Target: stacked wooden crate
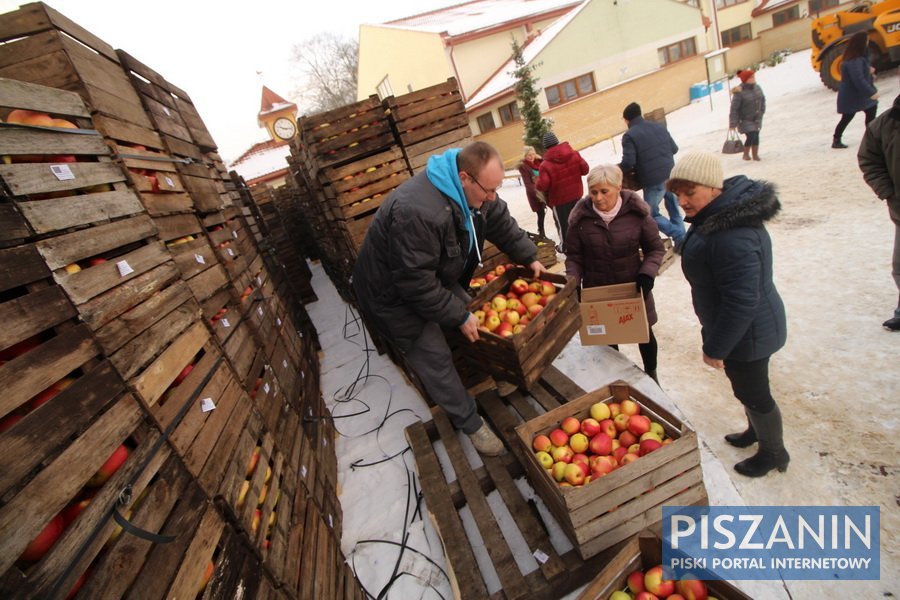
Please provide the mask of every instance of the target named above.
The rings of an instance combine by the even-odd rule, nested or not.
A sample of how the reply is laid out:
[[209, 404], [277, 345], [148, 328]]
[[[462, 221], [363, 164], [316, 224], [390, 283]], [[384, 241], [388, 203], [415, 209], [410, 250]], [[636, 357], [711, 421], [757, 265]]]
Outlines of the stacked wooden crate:
[[392, 96], [385, 99], [384, 103], [390, 109], [390, 117], [409, 167], [415, 174], [424, 169], [430, 155], [439, 154], [451, 148], [464, 146], [473, 141], [465, 106], [456, 79], [451, 77], [446, 82], [397, 97]]

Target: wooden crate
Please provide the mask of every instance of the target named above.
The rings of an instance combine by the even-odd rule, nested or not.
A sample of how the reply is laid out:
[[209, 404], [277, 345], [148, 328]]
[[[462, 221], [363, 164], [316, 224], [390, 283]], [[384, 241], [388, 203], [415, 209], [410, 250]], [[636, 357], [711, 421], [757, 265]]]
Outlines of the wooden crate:
[[152, 127], [138, 97], [120, 64], [114, 48], [45, 4], [37, 2], [24, 5], [19, 9], [0, 16], [0, 41], [8, 43], [0, 45], [0, 76], [73, 91], [79, 94], [93, 113], [101, 113], [107, 117], [95, 123], [102, 133], [109, 127], [135, 131], [132, 141], [138, 144]]
[[[661, 539], [648, 530], [630, 538], [624, 548], [605, 566], [579, 595], [577, 600], [606, 600], [614, 591], [627, 589], [627, 576], [636, 570], [646, 570], [662, 563]], [[710, 596], [722, 600], [752, 600], [750, 596], [744, 593], [728, 582], [719, 580], [715, 581], [705, 581]]]
[[46, 114], [82, 129], [17, 125], [10, 125], [0, 129], [0, 153], [5, 159], [0, 165], [0, 178], [12, 195], [11, 203], [3, 201], [0, 242], [5, 245], [127, 218], [145, 212], [137, 197], [125, 184], [126, 178], [118, 166], [112, 162], [110, 150], [100, 135], [94, 129], [86, 108], [77, 94], [38, 85], [0, 78], [0, 116], [6, 118], [11, 110], [22, 109]]
[[299, 141], [302, 145], [300, 155], [311, 172], [315, 173], [320, 169], [347, 163], [387, 149], [396, 144], [395, 137], [384, 106], [375, 94], [367, 99], [336, 109], [310, 116], [301, 117], [299, 121]]
[[335, 203], [343, 218], [348, 219], [376, 210], [393, 190], [412, 176], [404, 160], [400, 147], [396, 146], [387, 151], [353, 162], [341, 167], [333, 167], [322, 170], [318, 176], [324, 183], [333, 187], [336, 193]]
[[[574, 279], [551, 273], [543, 273], [541, 279], [557, 286], [558, 291], [536, 317], [528, 323], [522, 332], [506, 338], [487, 331], [479, 331], [480, 339], [473, 343], [459, 342], [463, 350], [464, 359], [481, 368], [496, 379], [510, 382], [527, 389], [539, 378], [544, 369], [552, 363], [580, 326], [580, 316], [576, 294], [577, 285]], [[533, 275], [530, 269], [516, 267], [509, 270], [483, 287], [468, 306], [472, 312], [499, 293], [507, 291], [511, 282], [518, 278], [532, 279]]]
[[[582, 585], [615, 554], [615, 548], [585, 560], [572, 549], [560, 555], [551, 543], [548, 533], [533, 504], [514, 481], [522, 475], [521, 467], [510, 453], [500, 457], [482, 457], [483, 466], [476, 468], [471, 465], [462, 448], [460, 432], [454, 429], [442, 409], [432, 408], [432, 423], [416, 423], [406, 428], [406, 435], [415, 458], [416, 470], [429, 515], [442, 541], [449, 575], [456, 597], [470, 599], [504, 598], [513, 599], [557, 599]], [[477, 561], [474, 547], [489, 548], [488, 559], [502, 587], [501, 591], [488, 590], [483, 566]], [[528, 550], [535, 558], [532, 564], [521, 566], [514, 556], [508, 539], [524, 539]], [[471, 540], [464, 527], [460, 513], [464, 508], [470, 512], [481, 538], [477, 541]], [[498, 497], [512, 518], [511, 522], [498, 520], [488, 500], [488, 494]], [[445, 454], [449, 457], [450, 469], [438, 457]]]
[[[529, 481], [547, 505], [583, 557], [590, 557], [649, 526], [661, 521], [663, 503], [693, 504], [706, 499], [696, 433], [652, 399], [618, 380], [518, 425], [515, 429], [514, 449], [525, 466]], [[539, 464], [532, 450], [532, 441], [536, 435], [549, 433], [566, 417], [587, 418], [591, 404], [598, 402], [620, 402], [631, 397], [641, 406], [641, 412], [660, 424], [674, 441], [628, 465], [618, 468], [605, 476], [580, 487], [560, 487]]]

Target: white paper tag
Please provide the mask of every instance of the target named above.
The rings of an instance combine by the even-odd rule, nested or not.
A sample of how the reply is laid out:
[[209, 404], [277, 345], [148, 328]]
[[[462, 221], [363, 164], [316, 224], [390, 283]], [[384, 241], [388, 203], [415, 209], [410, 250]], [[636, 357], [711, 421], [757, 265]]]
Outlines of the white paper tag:
[[75, 175], [67, 164], [51, 164], [50, 167], [51, 173], [60, 181], [71, 180], [75, 180]]
[[232, 233], [232, 237], [235, 239], [237, 239], [238, 238], [238, 234], [236, 230], [235, 232], [233, 229]]
[[276, 321], [277, 326], [280, 327], [282, 324], [282, 322], [280, 318], [277, 318]]
[[537, 548], [533, 554], [534, 557], [539, 563], [544, 564], [549, 560], [549, 556], [541, 550]]
[[302, 380], [304, 377], [305, 379], [305, 372], [301, 370], [300, 372]]
[[212, 399], [208, 397], [201, 400], [201, 408], [202, 412], [209, 412], [215, 409], [216, 407]]
[[302, 332], [297, 332], [299, 333], [299, 337], [302, 339], [304, 337]]
[[256, 281], [258, 286], [260, 286], [262, 285], [262, 281], [260, 276], [256, 276]]
[[230, 327], [230, 324], [227, 318], [223, 318], [219, 321], [222, 323], [223, 327], [227, 327], [226, 328]]
[[230, 248], [228, 248], [227, 251], [228, 255], [232, 257], [234, 257], [234, 251]]
[[322, 437], [322, 443], [323, 447], [327, 447], [328, 443], [327, 438]]
[[287, 369], [288, 367], [288, 361], [285, 359], [283, 359], [283, 368]]
[[263, 316], [264, 312], [262, 305], [258, 306], [257, 311], [260, 316]]
[[302, 465], [300, 471], [303, 478], [306, 478], [307, 474], [307, 467], [304, 465]]
[[271, 388], [270, 387], [270, 386], [268, 382], [264, 384], [263, 389], [265, 394], [268, 394]]
[[606, 327], [602, 323], [598, 325], [589, 325], [586, 327], [588, 335], [593, 336], [606, 335]]
[[121, 260], [116, 263], [119, 272], [122, 277], [126, 276], [134, 272], [133, 268], [130, 266], [126, 260]]
[[197, 263], [201, 264], [205, 264], [205, 259], [202, 255], [198, 254], [195, 254], [195, 259]]
[[332, 515], [330, 514], [328, 515], [329, 527], [333, 529], [334, 528], [334, 524]]
[[169, 176], [165, 176], [164, 178], [166, 182], [169, 187], [174, 187], [174, 182]]
[[166, 106], [162, 106], [162, 109], [164, 113], [168, 116], [171, 116], [171, 112], [169, 110]]

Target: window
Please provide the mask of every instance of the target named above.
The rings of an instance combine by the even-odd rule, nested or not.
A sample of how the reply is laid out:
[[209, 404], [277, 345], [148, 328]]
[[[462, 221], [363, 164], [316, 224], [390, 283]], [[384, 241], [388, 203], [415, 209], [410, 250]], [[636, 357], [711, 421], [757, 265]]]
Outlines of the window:
[[553, 107], [565, 103], [594, 92], [595, 88], [592, 72], [573, 79], [545, 88], [545, 92], [549, 107]]
[[742, 3], [748, 0], [716, 0], [716, 8], [725, 8]]
[[658, 54], [661, 67], [662, 66], [696, 55], [696, 48], [694, 38], [690, 38], [662, 48], [658, 48]]
[[388, 76], [385, 76], [377, 86], [377, 92], [381, 100], [387, 97], [393, 96], [393, 91]]
[[492, 130], [496, 128], [493, 116], [494, 115], [490, 112], [484, 114], [477, 117], [477, 121], [479, 129], [481, 133], [485, 133]]
[[722, 46], [733, 46], [752, 38], [750, 22], [740, 26], [726, 30], [721, 32]]
[[838, 6], [842, 0], [809, 0], [809, 13], [816, 13], [822, 10]]
[[774, 12], [772, 16], [773, 20], [773, 26], [778, 26], [799, 19], [800, 15], [799, 5], [795, 5], [790, 8], [782, 11]]
[[516, 101], [515, 101], [498, 108], [501, 122], [504, 125], [521, 120], [521, 117], [518, 106]]

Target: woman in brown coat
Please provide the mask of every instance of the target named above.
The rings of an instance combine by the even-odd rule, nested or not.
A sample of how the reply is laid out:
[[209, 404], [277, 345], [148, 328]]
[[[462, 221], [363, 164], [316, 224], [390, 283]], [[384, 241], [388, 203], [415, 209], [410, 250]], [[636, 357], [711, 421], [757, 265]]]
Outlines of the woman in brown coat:
[[519, 172], [526, 191], [526, 196], [530, 206], [531, 210], [537, 214], [538, 233], [542, 237], [546, 237], [544, 225], [546, 210], [546, 203], [542, 192], [538, 192], [535, 188], [535, 182], [539, 173], [539, 167], [542, 161], [541, 157], [537, 154], [534, 148], [527, 145], [524, 149], [524, 156], [523, 160], [518, 167]]
[[635, 282], [644, 295], [650, 332], [649, 342], [639, 345], [645, 372], [657, 381], [657, 342], [651, 327], [657, 322], [654, 299], [651, 291], [665, 252], [656, 223], [647, 204], [634, 192], [621, 189], [623, 175], [617, 165], [603, 165], [592, 168], [587, 177], [589, 196], [578, 201], [569, 218], [569, 225], [565, 242], [568, 251], [566, 257], [566, 273], [577, 280], [584, 288], [631, 282]]

